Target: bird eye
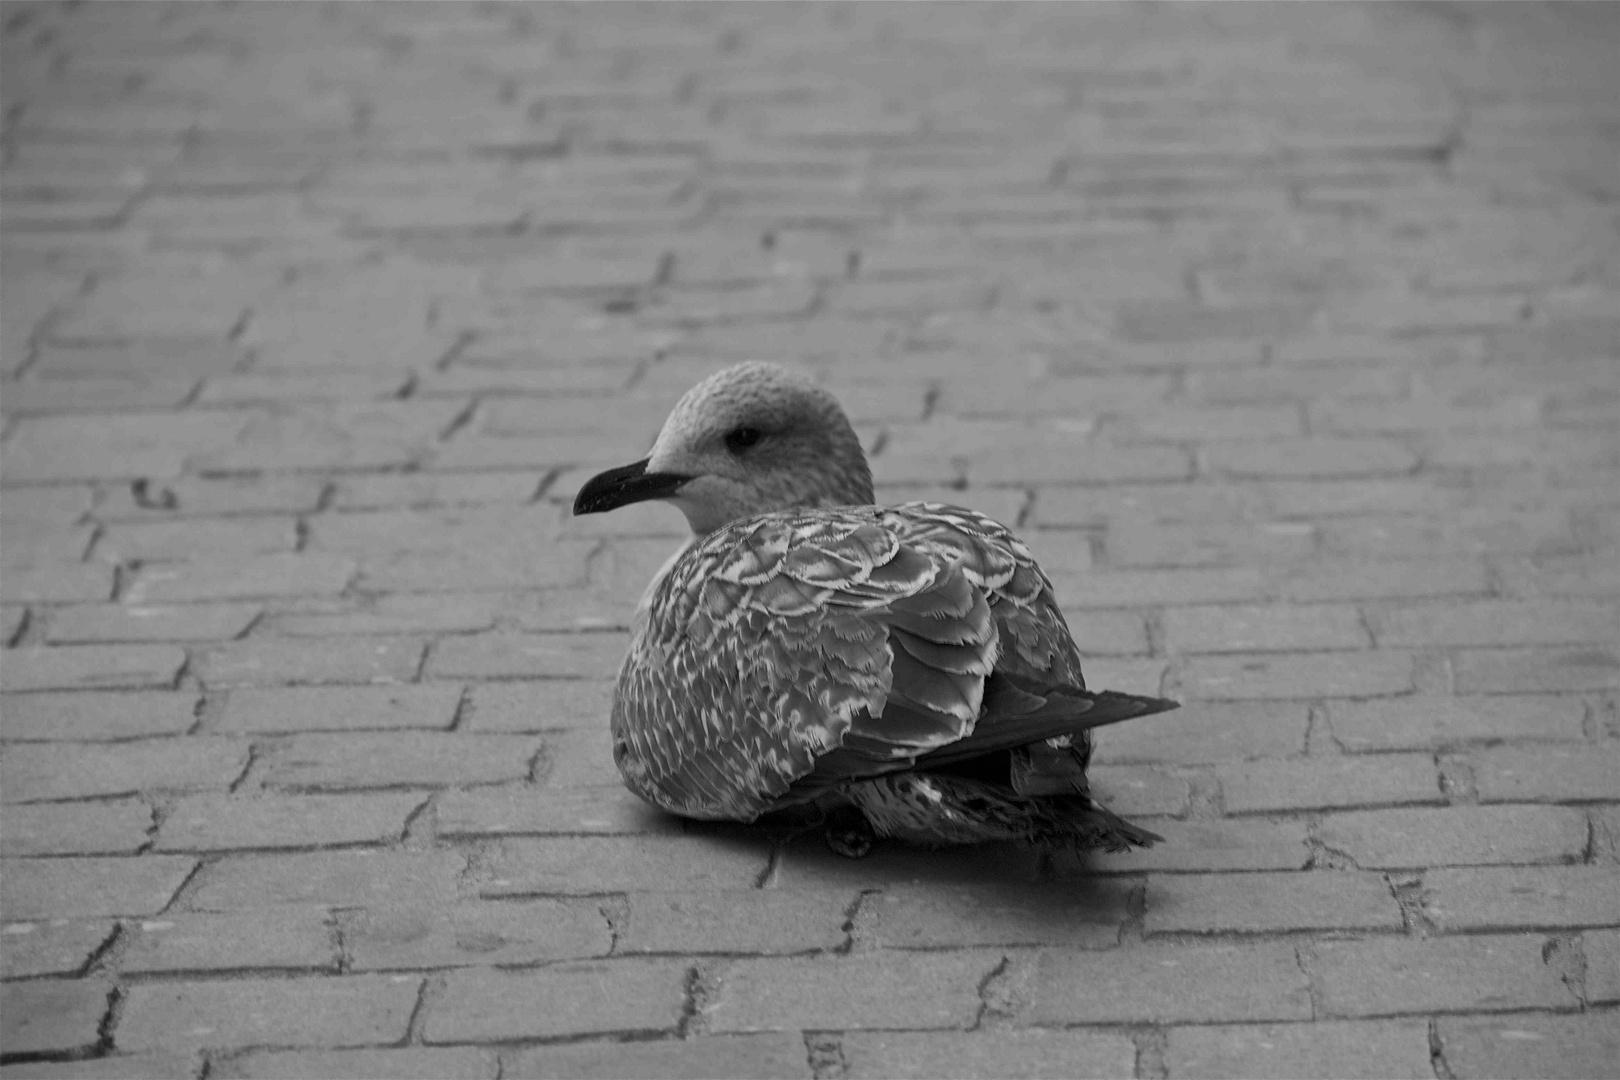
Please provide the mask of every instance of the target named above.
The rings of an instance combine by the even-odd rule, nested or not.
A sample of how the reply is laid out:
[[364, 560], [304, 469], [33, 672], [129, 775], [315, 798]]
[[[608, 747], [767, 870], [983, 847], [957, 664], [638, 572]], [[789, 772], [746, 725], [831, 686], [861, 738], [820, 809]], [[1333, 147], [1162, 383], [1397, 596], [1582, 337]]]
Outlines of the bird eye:
[[756, 428], [744, 426], [735, 429], [726, 435], [725, 442], [728, 448], [734, 452], [740, 451], [756, 445], [762, 437], [762, 433]]

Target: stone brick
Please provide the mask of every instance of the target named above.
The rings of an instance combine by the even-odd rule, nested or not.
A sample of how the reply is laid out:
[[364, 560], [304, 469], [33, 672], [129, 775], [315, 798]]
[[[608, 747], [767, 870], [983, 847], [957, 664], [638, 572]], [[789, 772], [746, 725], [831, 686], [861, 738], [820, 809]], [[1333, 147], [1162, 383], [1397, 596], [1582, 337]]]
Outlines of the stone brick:
[[41, 980], [21, 983], [7, 983], [0, 987], [0, 1029], [7, 1054], [87, 1051], [99, 1041], [99, 1025], [109, 1009], [109, 990], [100, 983], [84, 981]]
[[1109, 426], [1109, 436], [1123, 440], [1140, 439], [1185, 442], [1242, 438], [1277, 438], [1301, 435], [1301, 411], [1296, 407], [1285, 405], [1172, 405], [1154, 404], [1150, 411], [1132, 410], [1114, 418]]
[[106, 526], [96, 542], [95, 555], [101, 560], [118, 563], [180, 561], [200, 557], [219, 558], [249, 558], [262, 554], [293, 551], [298, 542], [297, 525], [291, 518], [254, 516], [225, 518], [189, 518], [182, 521], [162, 521], [119, 523]]
[[462, 692], [459, 686], [439, 684], [408, 686], [334, 686], [326, 687], [244, 688], [232, 690], [214, 727], [220, 733], [384, 730], [407, 729], [448, 729], [455, 719]]
[[230, 446], [250, 420], [246, 414], [220, 412], [184, 412], [178, 413], [113, 416], [59, 416], [22, 419], [8, 438], [4, 476], [9, 483], [58, 480], [169, 477], [178, 475], [191, 457]]
[[420, 400], [380, 402], [312, 401], [285, 404], [270, 412], [256, 413], [232, 445], [203, 454], [197, 459], [203, 468], [225, 471], [405, 467], [420, 461], [466, 408], [466, 403], [454, 399]]
[[241, 914], [208, 914], [174, 913], [127, 924], [120, 951], [119, 968], [124, 973], [166, 973], [263, 969], [323, 969], [336, 973], [340, 956], [324, 910], [288, 907]]
[[1281, 595], [1291, 601], [1305, 603], [1335, 600], [1400, 599], [1439, 596], [1483, 596], [1491, 590], [1490, 578], [1482, 559], [1457, 554], [1448, 558], [1359, 560], [1328, 557], [1285, 570], [1279, 584]]
[[540, 895], [572, 895], [645, 890], [748, 890], [766, 869], [769, 849], [757, 839], [605, 836], [601, 837], [551, 837], [503, 840], [490, 866], [489, 876], [480, 883], [485, 897]]
[[341, 734], [321, 733], [296, 735], [268, 755], [261, 777], [263, 784], [274, 787], [335, 790], [402, 785], [433, 786], [500, 782], [526, 778], [541, 747], [540, 739], [531, 736], [412, 731]]
[[110, 921], [73, 921], [54, 917], [48, 921], [26, 922], [6, 922], [0, 932], [4, 947], [0, 952], [0, 971], [6, 979], [45, 975], [73, 976], [79, 974], [91, 959], [110, 939], [117, 925]]
[[80, 605], [58, 609], [51, 613], [45, 628], [45, 639], [52, 644], [108, 643], [112, 642], [225, 641], [239, 637], [258, 617], [261, 609], [258, 605], [228, 603], [175, 606], [146, 605], [130, 606], [111, 604]]
[[1409, 1013], [1495, 1011], [1517, 1008], [1574, 1008], [1578, 1001], [1555, 967], [1543, 959], [1544, 939], [1536, 935], [1470, 935], [1416, 940], [1403, 937], [1377, 938], [1355, 941], [1325, 941], [1316, 945], [1312, 968], [1321, 1012], [1329, 1016], [1383, 1016]]
[[1171, 1076], [1207, 1077], [1211, 1080], [1330, 1080], [1355, 1077], [1428, 1079], [1432, 1074], [1427, 1024], [1421, 1020], [1378, 1020], [1370, 1021], [1321, 1021], [1311, 1024], [1175, 1027], [1169, 1031], [1163, 1058]]
[[160, 564], [141, 568], [134, 576], [126, 597], [127, 602], [137, 604], [320, 595], [333, 595], [342, 592], [356, 572], [355, 561], [347, 557], [320, 553], [263, 555], [241, 560], [198, 559], [182, 564]]
[[147, 833], [152, 823], [151, 808], [135, 798], [96, 803], [41, 804], [9, 807], [6, 811], [6, 829], [0, 840], [0, 853], [8, 856], [120, 854], [133, 853], [149, 840]]
[[745, 892], [708, 891], [638, 892], [629, 895], [629, 913], [625, 927], [618, 932], [615, 953], [717, 953], [750, 955], [835, 950], [846, 944], [848, 915], [858, 895], [852, 890], [819, 889], [806, 892], [749, 891]]
[[1096, 870], [1121, 873], [1157, 870], [1298, 870], [1307, 863], [1306, 830], [1304, 821], [1274, 821], [1252, 818], [1239, 819], [1178, 821], [1173, 819], [1142, 819], [1137, 823], [1163, 836], [1165, 841], [1144, 849], [1134, 848], [1124, 853], [1093, 853], [1088, 860]]
[[1423, 803], [1439, 804], [1445, 801], [1432, 755], [1415, 753], [1368, 756], [1338, 756], [1250, 762], [1218, 765], [1214, 771], [1221, 787], [1224, 809], [1231, 814]]
[[1518, 694], [1548, 691], [1620, 690], [1620, 651], [1602, 646], [1537, 649], [1479, 649], [1459, 652], [1454, 660], [1457, 690], [1461, 693], [1505, 693]]
[[1180, 683], [1188, 696], [1201, 700], [1227, 700], [1389, 696], [1413, 692], [1413, 658], [1405, 653], [1369, 652], [1324, 654], [1266, 653], [1192, 657], [1178, 666]]
[[383, 401], [398, 397], [408, 384], [408, 378], [401, 373], [358, 371], [337, 371], [326, 373], [301, 373], [279, 372], [272, 374], [237, 373], [212, 375], [205, 380], [197, 396], [199, 402], [229, 404], [262, 404], [300, 400], [366, 400]]
[[1574, 808], [1531, 806], [1457, 806], [1441, 808], [1384, 809], [1342, 812], [1324, 816], [1314, 834], [1322, 844], [1353, 859], [1363, 868], [1412, 868], [1432, 866], [1507, 863], [1566, 863], [1579, 861], [1586, 845], [1586, 821], [1584, 813]]
[[5, 874], [0, 877], [0, 907], [8, 920], [67, 919], [107, 916], [137, 916], [153, 914], [165, 908], [196, 867], [194, 859], [176, 856], [143, 856], [135, 858], [70, 857], [34, 860], [7, 860]]
[[614, 676], [624, 660], [625, 641], [619, 634], [499, 634], [445, 638], [436, 643], [428, 662], [427, 673], [434, 678], [573, 678], [604, 679]]
[[293, 601], [293, 609], [277, 613], [267, 621], [267, 632], [295, 637], [316, 637], [442, 633], [473, 633], [493, 629], [509, 604], [501, 594], [401, 594], [353, 599]]
[[445, 907], [404, 901], [377, 908], [347, 913], [341, 917], [343, 945], [353, 971], [523, 964], [606, 955], [615, 944], [608, 922], [593, 899], [565, 901], [547, 900], [465, 902]]
[[1280, 439], [1260, 441], [1234, 441], [1211, 443], [1200, 450], [1201, 469], [1217, 476], [1271, 478], [1315, 477], [1332, 478], [1367, 476], [1399, 476], [1414, 472], [1418, 463], [1417, 456], [1398, 439], [1315, 438], [1305, 439]]
[[1546, 927], [1599, 926], [1620, 922], [1620, 870], [1610, 866], [1580, 865], [1551, 867], [1501, 867], [1442, 869], [1426, 871], [1423, 879], [1424, 909], [1446, 931], [1533, 929]]
[[420, 977], [400, 975], [195, 982], [164, 982], [130, 986], [113, 1039], [123, 1050], [174, 1049], [176, 1043], [225, 1049], [266, 1045], [335, 1047], [396, 1042], [404, 1038], [420, 989]]
[[[341, 511], [415, 507], [527, 503], [540, 488], [544, 474], [539, 472], [513, 473], [465, 473], [360, 474], [338, 477], [334, 487], [331, 508]], [[574, 399], [563, 399], [569, 413], [578, 414], [578, 405]]]
[[155, 483], [144, 479], [103, 489], [95, 507], [95, 517], [102, 522], [139, 521], [164, 521], [213, 515], [301, 514], [313, 512], [320, 506], [326, 483], [322, 477], [268, 474], [202, 478], [189, 476]]
[[1620, 1001], [1620, 929], [1588, 931], [1582, 935], [1582, 945], [1586, 962], [1585, 999], [1588, 1004], [1612, 1004]]
[[248, 761], [248, 746], [242, 741], [220, 738], [194, 737], [91, 744], [45, 743], [8, 746], [0, 765], [7, 800], [20, 802], [136, 794], [156, 790], [218, 789], [227, 787], [241, 775]]
[[0, 586], [0, 599], [8, 603], [62, 603], [107, 601], [113, 595], [115, 572], [111, 566], [95, 563], [46, 562], [6, 567]]
[[443, 592], [574, 587], [585, 584], [586, 560], [596, 545], [594, 541], [574, 540], [547, 540], [542, 543], [523, 539], [497, 545], [482, 545], [469, 549], [441, 552], [389, 552], [362, 557], [358, 586], [372, 592], [408, 591]]
[[349, 683], [403, 683], [415, 680], [426, 647], [422, 641], [406, 638], [295, 639], [258, 637], [199, 650], [193, 659], [193, 671], [208, 688], [296, 684]]
[[980, 950], [945, 952], [888, 952], [826, 957], [738, 960], [726, 970], [720, 990], [705, 1009], [712, 1033], [808, 1029], [833, 1030], [888, 1028], [964, 1028], [972, 1024], [979, 1010], [979, 985], [1000, 963], [1000, 955]]
[[149, 1055], [118, 1055], [100, 1058], [54, 1062], [43, 1061], [0, 1067], [0, 1077], [4, 1080], [155, 1080], [192, 1080], [201, 1073], [201, 1063], [193, 1057], [176, 1054], [153, 1054]]
[[1357, 752], [1414, 749], [1441, 749], [1476, 742], [1523, 739], [1583, 742], [1584, 705], [1576, 698], [1548, 696], [1503, 697], [1408, 698], [1354, 702], [1332, 702], [1326, 710], [1334, 740], [1347, 750]]
[[1230, 605], [1169, 608], [1162, 616], [1165, 646], [1170, 652], [1209, 653], [1365, 648], [1372, 644], [1356, 608], [1315, 603], [1307, 607]]
[[528, 1048], [503, 1059], [502, 1077], [512, 1080], [809, 1080], [812, 1074], [803, 1037], [797, 1033], [763, 1034], [627, 1042], [555, 1044]]
[[1470, 755], [1469, 762], [1473, 769], [1476, 789], [1481, 802], [1547, 801], [1551, 802], [1620, 801], [1620, 751], [1611, 746], [1552, 745], [1530, 747], [1492, 747], [1479, 750]]
[[1305, 974], [1300, 970], [1293, 947], [1283, 943], [1256, 943], [1176, 946], [1151, 945], [1103, 951], [1049, 951], [1041, 955], [1034, 978], [1030, 1018], [1039, 1024], [1219, 1022], [1312, 1019], [1312, 1007]]
[[81, 645], [44, 648], [38, 646], [0, 651], [0, 684], [12, 691], [88, 689], [172, 689], [186, 661], [186, 653], [179, 648], [163, 645]]
[[333, 1050], [255, 1050], [210, 1068], [219, 1070], [214, 1074], [229, 1080], [326, 1080], [332, 1077], [345, 1077], [354, 1080], [495, 1080], [500, 1068], [494, 1052], [467, 1047], [449, 1048], [406, 1047], [402, 1048]]
[[1123, 519], [1110, 523], [1106, 535], [1107, 561], [1114, 567], [1174, 567], [1290, 563], [1310, 557], [1316, 546], [1316, 527], [1308, 522], [1203, 522], [1184, 524]]
[[1100, 764], [1135, 762], [1182, 765], [1267, 758], [1296, 758], [1304, 755], [1310, 711], [1305, 703], [1279, 702], [1257, 702], [1241, 704], [1209, 704], [1191, 702], [1180, 709], [1096, 730], [1094, 761]]
[[157, 834], [156, 849], [167, 851], [201, 851], [341, 846], [364, 843], [381, 844], [396, 841], [402, 836], [408, 817], [427, 800], [424, 794], [390, 793], [367, 795], [315, 795], [247, 797], [212, 794], [181, 798], [166, 816]]
[[1055, 885], [991, 882], [957, 885], [938, 883], [920, 884], [898, 883], [864, 898], [860, 915], [868, 934], [888, 948], [949, 948], [984, 946], [1051, 945], [1084, 948], [1112, 948], [1126, 917], [1132, 882], [1100, 878], [1066, 881]]
[[1144, 928], [1147, 933], [1256, 933], [1309, 930], [1401, 930], [1402, 913], [1383, 874], [1328, 871], [1298, 873], [1194, 874], [1150, 875], [1147, 884]]
[[435, 805], [436, 833], [442, 837], [520, 835], [581, 834], [623, 835], [646, 834], [674, 835], [681, 833], [680, 820], [652, 807], [620, 785], [555, 790], [550, 786], [508, 785], [446, 791]]
[[1620, 639], [1620, 607], [1601, 604], [1535, 601], [1480, 601], [1464, 604], [1422, 604], [1380, 611], [1370, 617], [1380, 646], [1476, 646], [1602, 644]]
[[1129, 818], [1137, 816], [1175, 816], [1186, 812], [1191, 793], [1188, 781], [1184, 778], [1143, 766], [1111, 766], [1094, 764], [1087, 771], [1094, 798], [1119, 815]]
[[265, 908], [285, 904], [343, 907], [383, 907], [407, 896], [423, 903], [453, 899], [458, 877], [466, 868], [466, 857], [448, 850], [421, 852], [389, 851], [343, 851], [227, 856], [209, 864], [187, 894], [187, 907], [197, 911], [230, 911]]
[[558, 964], [533, 971], [509, 972], [481, 969], [453, 972], [427, 1017], [422, 1036], [428, 1044], [492, 1041], [616, 1032], [673, 1032], [681, 1018], [686, 997], [687, 962], [679, 960], [615, 960]]
[[1483, 1017], [1442, 1017], [1436, 1022], [1445, 1063], [1454, 1076], [1470, 1080], [1493, 1076], [1505, 1080], [1579, 1080], [1616, 1075], [1615, 1061], [1620, 1060], [1620, 1035], [1611, 1012], [1566, 1016], [1537, 1013]]
[[1132, 1039], [1122, 1033], [1079, 1030], [1002, 1030], [967, 1032], [848, 1032], [838, 1041], [849, 1078], [923, 1078], [946, 1076], [992, 1080], [996, 1078], [1036, 1078], [1060, 1075], [1087, 1076], [1125, 1076], [1134, 1074], [1137, 1050]]

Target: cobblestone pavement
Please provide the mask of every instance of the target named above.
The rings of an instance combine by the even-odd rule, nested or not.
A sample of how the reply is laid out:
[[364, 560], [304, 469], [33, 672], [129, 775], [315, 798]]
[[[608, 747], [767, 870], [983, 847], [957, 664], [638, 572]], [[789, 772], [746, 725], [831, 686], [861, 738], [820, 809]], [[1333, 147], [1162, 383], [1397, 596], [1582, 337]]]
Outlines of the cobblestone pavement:
[[[1615, 1076], [1620, 1054], [1620, 245], [1617, 240], [1620, 6], [1360, 6], [6, 4], [3, 11], [4, 791], [4, 1077], [1080, 1076]], [[1105, 797], [1169, 839], [1153, 851], [1090, 860], [1020, 848], [838, 860], [815, 839], [686, 826], [647, 810], [620, 787], [605, 745], [607, 693], [634, 598], [685, 527], [667, 506], [573, 521], [566, 508], [583, 475], [639, 454], [677, 394], [707, 371], [744, 357], [804, 364], [843, 396], [869, 440], [882, 496], [956, 499], [1019, 526], [1053, 574], [1096, 685], [1180, 697], [1185, 709], [1106, 732], [1095, 774]]]

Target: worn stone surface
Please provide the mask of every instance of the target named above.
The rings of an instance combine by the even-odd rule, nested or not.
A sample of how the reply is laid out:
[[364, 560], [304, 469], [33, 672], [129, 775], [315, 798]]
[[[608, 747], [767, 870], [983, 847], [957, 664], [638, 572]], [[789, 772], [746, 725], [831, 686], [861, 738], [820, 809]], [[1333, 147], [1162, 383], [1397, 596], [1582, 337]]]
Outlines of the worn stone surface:
[[[22, 2], [0, 26], [5, 155], [0, 165], [0, 815], [3, 987], [39, 1017], [0, 1077], [1122, 1075], [1602, 1076], [1616, 1018], [1620, 554], [1620, 301], [1613, 121], [1620, 22], [1613, 5], [156, 5]], [[840, 396], [869, 451], [879, 500], [933, 499], [977, 508], [1017, 529], [1050, 575], [1094, 686], [1176, 697], [1182, 709], [1096, 732], [1094, 795], [1167, 839], [1150, 851], [1085, 856], [1013, 845], [837, 857], [819, 836], [679, 821], [644, 804], [620, 782], [608, 730], [611, 690], [638, 598], [685, 528], [665, 504], [574, 519], [568, 505], [588, 476], [643, 454], [678, 395], [721, 365], [750, 358], [793, 364]]]

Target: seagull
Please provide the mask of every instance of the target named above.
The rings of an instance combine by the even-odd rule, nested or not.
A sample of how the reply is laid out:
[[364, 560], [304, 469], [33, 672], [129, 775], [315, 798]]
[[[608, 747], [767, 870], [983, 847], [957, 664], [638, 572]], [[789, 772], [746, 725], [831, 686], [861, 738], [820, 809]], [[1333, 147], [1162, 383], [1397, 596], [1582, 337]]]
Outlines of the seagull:
[[1163, 839], [1094, 803], [1086, 778], [1093, 728], [1178, 707], [1174, 701], [1086, 688], [1076, 647], [1046, 577], [1027, 547], [1008, 528], [973, 510], [934, 502], [876, 505], [864, 449], [835, 397], [807, 378], [772, 364], [751, 361], [717, 372], [688, 391], [673, 408], [647, 458], [593, 476], [578, 492], [572, 512], [587, 515], [651, 499], [671, 503], [684, 514], [693, 534], [653, 578], [637, 609], [611, 709], [613, 756], [627, 787], [653, 805], [686, 818], [747, 822], [795, 806], [820, 810], [833, 850], [859, 858], [881, 837], [933, 847], [1007, 840], [1119, 851]]

